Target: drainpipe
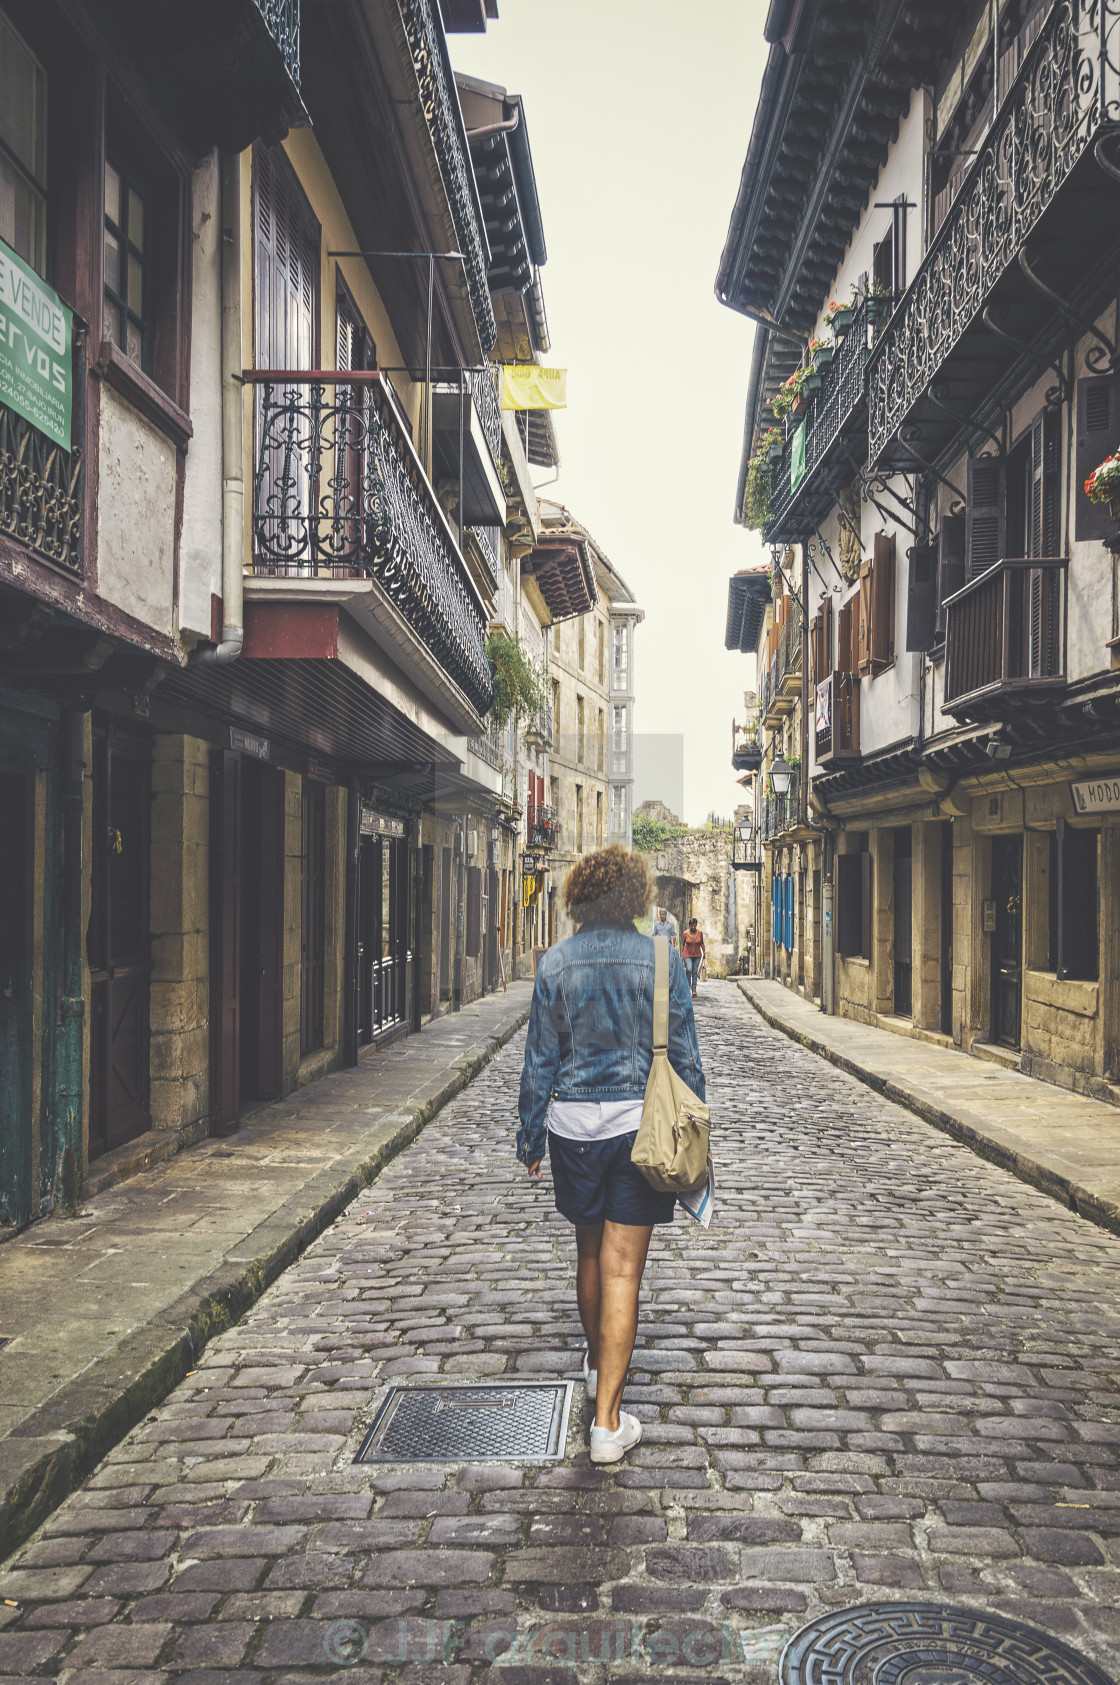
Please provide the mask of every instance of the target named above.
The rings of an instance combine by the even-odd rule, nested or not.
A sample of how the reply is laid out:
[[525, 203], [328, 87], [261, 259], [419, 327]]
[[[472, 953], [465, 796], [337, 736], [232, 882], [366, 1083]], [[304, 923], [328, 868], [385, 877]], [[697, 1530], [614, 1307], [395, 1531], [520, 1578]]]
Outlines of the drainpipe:
[[222, 583], [223, 623], [218, 644], [205, 644], [190, 653], [188, 665], [225, 664], [238, 660], [243, 648], [244, 489], [243, 426], [241, 246], [242, 207], [241, 160], [238, 154], [222, 154], [220, 159], [221, 181], [221, 388], [222, 460]]
[[61, 1175], [56, 1164], [52, 1180], [55, 1193], [66, 1210], [75, 1212], [80, 1199], [82, 1155], [84, 1003], [82, 988], [82, 948], [83, 826], [86, 712], [76, 708], [66, 710], [62, 717], [63, 766], [62, 771], [62, 865], [63, 983], [59, 1005], [58, 1063], [56, 1116], [59, 1132], [53, 1147], [61, 1160]]

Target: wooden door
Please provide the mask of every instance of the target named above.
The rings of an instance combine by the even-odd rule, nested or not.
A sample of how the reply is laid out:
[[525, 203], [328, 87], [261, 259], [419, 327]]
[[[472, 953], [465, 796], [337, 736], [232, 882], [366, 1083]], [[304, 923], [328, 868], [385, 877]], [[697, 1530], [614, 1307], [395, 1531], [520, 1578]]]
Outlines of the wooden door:
[[378, 840], [372, 837], [361, 837], [359, 845], [358, 901], [358, 1044], [367, 1044], [375, 1033], [376, 979], [379, 965], [377, 904], [373, 893], [376, 880]]
[[894, 829], [893, 883], [894, 919], [894, 970], [893, 1007], [896, 1015], [909, 1016], [912, 1012], [912, 829], [908, 826]]
[[284, 824], [285, 820], [284, 775], [278, 769], [247, 760], [242, 763], [240, 863], [241, 903], [240, 1030], [239, 1101], [279, 1099], [282, 1091], [282, 995]]
[[210, 994], [211, 1040], [209, 1130], [211, 1136], [225, 1136], [237, 1129], [240, 1108], [242, 887], [243, 855], [242, 826], [242, 762], [238, 752], [212, 751], [210, 766]]
[[952, 1035], [953, 897], [953, 821], [940, 821], [940, 921], [939, 968], [940, 978], [939, 1029], [942, 1034]]
[[440, 997], [442, 1002], [451, 998], [451, 922], [452, 900], [452, 850], [444, 847], [441, 852], [440, 902], [440, 946], [439, 963]]
[[992, 941], [991, 968], [991, 1040], [1018, 1050], [1021, 1041], [1022, 985], [1022, 879], [1023, 845], [1021, 836], [996, 837], [992, 844], [992, 895], [995, 901], [995, 929]]
[[18, 772], [0, 772], [0, 1226], [22, 1226], [31, 1218], [30, 1153], [31, 1144], [33, 985], [32, 922], [34, 887], [32, 866], [34, 809], [32, 776]]
[[486, 957], [487, 987], [492, 990], [496, 988], [499, 980], [498, 952], [499, 930], [499, 900], [500, 894], [499, 875], [496, 869], [490, 867], [487, 874], [487, 902], [485, 944]]
[[307, 778], [303, 782], [303, 826], [301, 920], [301, 1055], [322, 1047], [324, 1038], [325, 972], [325, 935], [326, 819], [325, 786]]
[[95, 727], [93, 757], [92, 893], [89, 948], [92, 1016], [90, 1039], [90, 1160], [144, 1133], [150, 1128], [149, 1083], [150, 930], [149, 925], [150, 765], [147, 743], [120, 735], [115, 727]]

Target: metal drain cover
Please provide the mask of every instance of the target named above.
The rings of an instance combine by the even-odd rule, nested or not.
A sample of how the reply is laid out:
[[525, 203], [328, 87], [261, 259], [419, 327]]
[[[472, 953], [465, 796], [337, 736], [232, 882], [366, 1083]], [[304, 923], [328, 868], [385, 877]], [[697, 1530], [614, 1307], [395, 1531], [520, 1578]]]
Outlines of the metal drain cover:
[[981, 1685], [1115, 1685], [1100, 1668], [1053, 1637], [1006, 1617], [961, 1607], [889, 1601], [828, 1613], [805, 1626], [788, 1643], [780, 1661], [779, 1685]]
[[476, 1386], [404, 1386], [391, 1389], [355, 1460], [360, 1463], [531, 1461], [557, 1460], [563, 1457], [573, 1383], [504, 1383]]

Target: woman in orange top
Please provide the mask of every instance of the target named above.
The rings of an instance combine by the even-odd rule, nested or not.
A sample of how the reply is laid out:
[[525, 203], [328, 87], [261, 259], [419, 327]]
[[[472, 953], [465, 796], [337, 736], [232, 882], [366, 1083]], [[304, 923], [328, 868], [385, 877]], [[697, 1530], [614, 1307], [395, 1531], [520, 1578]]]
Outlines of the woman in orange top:
[[696, 918], [691, 918], [682, 940], [682, 955], [689, 980], [692, 996], [696, 996], [700, 968], [704, 957], [705, 949], [703, 933], [699, 930]]

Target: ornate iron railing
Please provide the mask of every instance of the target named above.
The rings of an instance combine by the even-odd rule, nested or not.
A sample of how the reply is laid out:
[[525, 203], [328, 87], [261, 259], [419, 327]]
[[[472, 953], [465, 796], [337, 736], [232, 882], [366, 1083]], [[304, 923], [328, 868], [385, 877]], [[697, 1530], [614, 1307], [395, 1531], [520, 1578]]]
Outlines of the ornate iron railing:
[[465, 378], [471, 392], [483, 431], [495, 463], [501, 460], [502, 424], [502, 412], [493, 368], [489, 367], [484, 370], [467, 370]]
[[1022, 62], [1005, 100], [917, 274], [874, 351], [869, 368], [869, 461], [875, 464], [958, 342], [991, 297], [992, 291], [1103, 126], [1120, 121], [1120, 7], [1115, 0], [1058, 0]]
[[453, 89], [445, 57], [443, 31], [431, 0], [398, 0], [426, 120], [439, 163], [464, 264], [470, 298], [482, 345], [488, 351], [495, 344], [497, 329], [487, 280], [488, 270], [487, 252], [474, 185], [474, 177], [461, 124], [457, 95]]
[[[866, 396], [867, 362], [872, 333], [866, 300], [855, 312], [849, 329], [838, 342], [830, 365], [823, 375], [821, 392], [811, 399], [801, 418], [791, 416], [782, 455], [773, 469], [770, 514], [765, 538], [781, 535], [792, 508], [812, 480], [814, 472], [853, 417], [862, 409]], [[795, 449], [798, 431], [804, 425], [804, 471], [795, 482]]]
[[1003, 700], [1008, 692], [1052, 687], [1064, 683], [1066, 613], [1067, 559], [1002, 559], [946, 600], [946, 669], [944, 711], [952, 713], [976, 712], [986, 699]]
[[473, 737], [469, 740], [472, 752], [495, 770], [501, 770], [502, 759], [500, 738], [492, 721], [487, 732]]
[[552, 849], [558, 846], [561, 827], [554, 810], [550, 807], [539, 807], [533, 809], [529, 816], [528, 831], [528, 841], [531, 846], [543, 849]]
[[269, 30], [281, 51], [288, 71], [297, 89], [300, 84], [300, 0], [254, 0]]
[[486, 561], [495, 584], [497, 584], [499, 577], [499, 556], [498, 529], [487, 527], [471, 527], [467, 529], [473, 536]]
[[[79, 575], [82, 571], [82, 520], [84, 496], [84, 452], [80, 446], [67, 452], [18, 414], [0, 404], [0, 531], [38, 556]], [[73, 377], [73, 409], [72, 438], [85, 439], [85, 387], [84, 330], [76, 331], [72, 355]]]
[[482, 604], [447, 521], [379, 373], [249, 371], [244, 378], [260, 386], [253, 499], [254, 573], [265, 577], [372, 578], [480, 714], [487, 712], [493, 697]]

